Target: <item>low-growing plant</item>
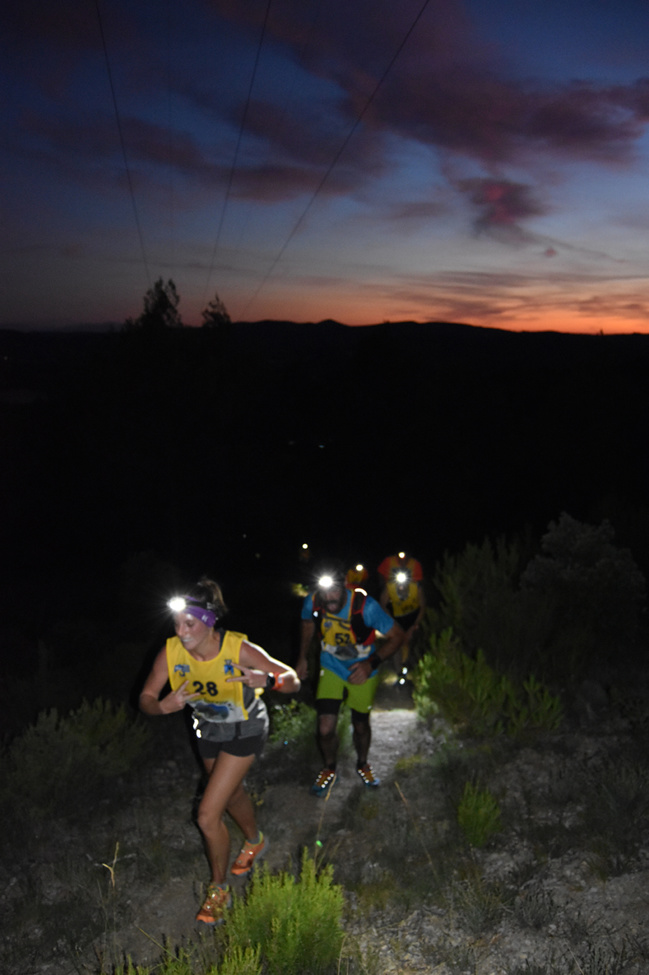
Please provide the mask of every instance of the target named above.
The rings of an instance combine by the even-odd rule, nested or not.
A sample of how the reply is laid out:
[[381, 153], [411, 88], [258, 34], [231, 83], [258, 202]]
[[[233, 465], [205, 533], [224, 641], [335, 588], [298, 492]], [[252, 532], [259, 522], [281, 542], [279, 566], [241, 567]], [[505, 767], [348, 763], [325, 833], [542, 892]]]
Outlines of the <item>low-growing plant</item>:
[[619, 947], [607, 941], [594, 942], [589, 942], [584, 949], [576, 955], [572, 955], [568, 967], [568, 975], [623, 975], [628, 969], [630, 954], [627, 944], [623, 942]]
[[315, 732], [316, 710], [304, 702], [291, 699], [288, 703], [273, 703], [269, 709], [270, 722], [269, 743], [278, 745], [294, 747], [303, 743], [306, 739], [312, 738]]
[[82, 798], [94, 794], [102, 782], [131, 771], [144, 757], [149, 739], [149, 729], [138, 717], [132, 719], [123, 707], [98, 698], [92, 704], [84, 701], [80, 708], [65, 716], [59, 715], [56, 709], [41, 713], [35, 723], [13, 741], [2, 757], [3, 774], [2, 797], [20, 801], [22, 813], [34, 818], [42, 818], [52, 813], [67, 814], [80, 809]]
[[629, 550], [616, 545], [614, 529], [606, 519], [598, 526], [581, 523], [563, 511], [558, 520], [551, 523], [541, 541], [541, 551], [527, 566], [521, 578], [521, 589], [546, 599], [554, 623], [545, 649], [561, 667], [557, 655], [572, 658], [570, 664], [574, 674], [592, 661], [606, 659], [614, 646], [617, 653], [633, 644], [639, 627], [646, 591], [645, 581]]
[[413, 698], [419, 713], [424, 717], [439, 713], [455, 727], [474, 735], [496, 734], [502, 733], [505, 707], [509, 691], [509, 680], [498, 676], [488, 665], [481, 650], [474, 661], [462, 651], [458, 640], [451, 629], [447, 629], [438, 636], [431, 637], [431, 652], [425, 654], [415, 670]]
[[649, 772], [643, 764], [623, 758], [616, 761], [610, 760], [582, 777], [580, 832], [591, 852], [589, 862], [594, 872], [604, 879], [625, 872], [630, 859], [634, 856], [643, 839], [649, 814]]
[[287, 872], [272, 877], [266, 868], [254, 876], [245, 902], [235, 900], [227, 926], [228, 950], [261, 947], [261, 954], [269, 975], [284, 975], [288, 972], [301, 972], [310, 975], [319, 975], [333, 969], [340, 955], [343, 938], [341, 923], [343, 904], [343, 889], [333, 883], [333, 866], [327, 865], [318, 872], [315, 861], [304, 851], [299, 880]]
[[509, 733], [516, 736], [522, 735], [528, 730], [554, 731], [559, 728], [562, 718], [562, 707], [559, 697], [552, 694], [547, 687], [536, 679], [534, 675], [530, 675], [523, 683], [522, 690], [517, 694], [511, 696], [507, 706], [507, 724]]
[[227, 951], [226, 955], [218, 968], [218, 973], [215, 971], [214, 975], [261, 975], [262, 970], [261, 951], [261, 946], [241, 948], [238, 944]]
[[521, 891], [514, 903], [514, 914], [517, 920], [525, 927], [538, 930], [548, 924], [554, 919], [556, 912], [556, 906], [551, 893], [538, 884]]
[[537, 962], [526, 959], [522, 965], [518, 965], [512, 970], [511, 975], [568, 975], [567, 969], [564, 963], [556, 958], [554, 951], [546, 962]]
[[481, 789], [467, 781], [457, 811], [457, 819], [459, 825], [470, 844], [478, 848], [483, 847], [501, 828], [501, 814], [499, 804], [488, 789]]
[[478, 936], [495, 927], [501, 919], [507, 905], [503, 888], [497, 883], [491, 883], [487, 881], [478, 873], [473, 873], [463, 880], [456, 882], [453, 886], [450, 893], [450, 903], [460, 923], [473, 935]]
[[395, 773], [403, 773], [407, 774], [416, 773], [422, 770], [422, 767], [430, 761], [429, 757], [418, 752], [410, 755], [400, 757], [394, 764], [394, 769]]
[[488, 664], [482, 650], [478, 649], [474, 659], [462, 651], [460, 642], [451, 629], [446, 629], [440, 634], [431, 636], [431, 651], [422, 658], [414, 673], [413, 699], [419, 713], [425, 718], [439, 713], [457, 729], [474, 736], [497, 735], [506, 730], [513, 735], [518, 736], [529, 730], [555, 730], [560, 723], [562, 711], [559, 699], [551, 694], [547, 688], [532, 675], [519, 687], [508, 675], [499, 674]]
[[551, 521], [539, 548], [529, 539], [485, 539], [481, 545], [469, 544], [458, 554], [446, 554], [435, 569], [434, 584], [439, 596], [436, 630], [452, 627], [464, 651], [473, 658], [481, 648], [489, 665], [519, 682], [533, 666], [543, 680], [574, 689], [592, 666], [632, 650], [640, 630], [647, 584], [629, 551], [615, 544], [615, 532], [606, 520], [598, 526], [582, 524], [563, 512], [555, 523]]
[[[270, 726], [268, 749], [269, 756], [281, 762], [285, 753], [294, 773], [302, 766], [311, 766], [320, 762], [321, 758], [316, 739], [317, 719], [316, 709], [302, 701], [292, 700], [288, 702], [280, 700], [276, 703], [272, 703], [269, 708]], [[340, 757], [349, 755], [352, 750], [352, 734], [349, 707], [344, 703], [340, 709], [337, 725], [337, 732], [339, 741], [338, 752]]]

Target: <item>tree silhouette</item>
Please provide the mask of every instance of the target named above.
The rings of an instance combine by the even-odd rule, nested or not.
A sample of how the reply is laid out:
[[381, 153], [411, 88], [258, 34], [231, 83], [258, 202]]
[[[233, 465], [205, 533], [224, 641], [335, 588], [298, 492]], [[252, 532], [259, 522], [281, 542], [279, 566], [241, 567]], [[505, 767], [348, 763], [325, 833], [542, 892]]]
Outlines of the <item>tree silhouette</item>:
[[231, 325], [231, 319], [223, 301], [222, 302], [217, 292], [214, 298], [202, 312], [203, 323], [203, 327], [210, 328], [214, 328]]
[[144, 296], [144, 309], [141, 315], [135, 320], [130, 318], [126, 320], [125, 326], [127, 330], [140, 329], [150, 332], [156, 332], [171, 328], [181, 327], [183, 323], [178, 309], [179, 297], [173, 280], [169, 279], [166, 284], [160, 277]]

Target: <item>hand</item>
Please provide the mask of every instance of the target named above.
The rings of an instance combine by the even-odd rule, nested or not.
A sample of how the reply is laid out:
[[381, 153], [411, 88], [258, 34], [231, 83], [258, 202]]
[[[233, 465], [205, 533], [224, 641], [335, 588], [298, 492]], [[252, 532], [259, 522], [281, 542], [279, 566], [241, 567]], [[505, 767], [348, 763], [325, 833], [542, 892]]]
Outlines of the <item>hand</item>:
[[254, 669], [239, 663], [234, 666], [242, 672], [240, 676], [226, 678], [226, 682], [240, 682], [251, 688], [265, 688], [268, 675], [266, 672]]
[[172, 713], [182, 710], [186, 704], [201, 696], [197, 693], [191, 693], [186, 690], [189, 681], [187, 680], [176, 690], [171, 692], [160, 701], [160, 707], [163, 713]]
[[306, 658], [300, 658], [297, 663], [295, 669], [297, 675], [300, 680], [305, 680], [308, 675], [308, 666]]
[[368, 658], [355, 662], [350, 669], [348, 681], [352, 684], [363, 684], [368, 680], [372, 672], [372, 664], [370, 663]]

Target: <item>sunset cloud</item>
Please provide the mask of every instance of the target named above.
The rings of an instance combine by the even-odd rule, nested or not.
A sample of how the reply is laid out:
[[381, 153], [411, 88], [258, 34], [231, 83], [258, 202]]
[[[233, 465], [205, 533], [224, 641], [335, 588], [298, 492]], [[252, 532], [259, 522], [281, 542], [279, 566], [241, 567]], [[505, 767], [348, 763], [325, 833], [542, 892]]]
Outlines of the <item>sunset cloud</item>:
[[[38, 302], [76, 309], [84, 296], [92, 303], [101, 263], [110, 264], [120, 308], [140, 301], [148, 279], [159, 273], [176, 278], [188, 320], [200, 321], [201, 302], [216, 282], [227, 304], [261, 316], [302, 312], [303, 320], [432, 317], [488, 323], [559, 319], [562, 308], [587, 329], [618, 315], [619, 322], [644, 320], [648, 210], [645, 206], [649, 111], [649, 8], [633, 3], [621, 17], [609, 4], [594, 4], [586, 16], [582, 0], [570, 0], [549, 12], [510, 0], [430, 0], [354, 0], [248, 0], [196, 0], [153, 7], [138, 0], [102, 0], [97, 7], [74, 0], [11, 0], [3, 7], [0, 46], [3, 56], [3, 148], [0, 176], [6, 188], [6, 315], [13, 319]], [[614, 279], [621, 270], [636, 282], [627, 289]], [[44, 278], [36, 294], [28, 281]]]

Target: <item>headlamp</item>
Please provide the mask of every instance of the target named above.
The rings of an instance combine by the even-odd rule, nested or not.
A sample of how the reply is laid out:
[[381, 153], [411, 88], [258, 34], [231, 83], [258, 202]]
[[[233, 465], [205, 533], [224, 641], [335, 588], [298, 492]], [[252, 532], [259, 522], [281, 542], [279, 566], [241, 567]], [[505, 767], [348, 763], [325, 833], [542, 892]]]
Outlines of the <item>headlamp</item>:
[[397, 584], [405, 584], [409, 579], [409, 573], [402, 571], [398, 571], [395, 575], [395, 580]]
[[335, 584], [335, 580], [333, 576], [329, 574], [324, 574], [318, 578], [318, 587], [323, 590], [327, 590], [332, 588]]
[[200, 605], [198, 600], [188, 596], [178, 596], [170, 599], [167, 604], [170, 610], [174, 613], [184, 613], [190, 615], [211, 627], [215, 625], [217, 618], [214, 607], [209, 604], [205, 607]]

